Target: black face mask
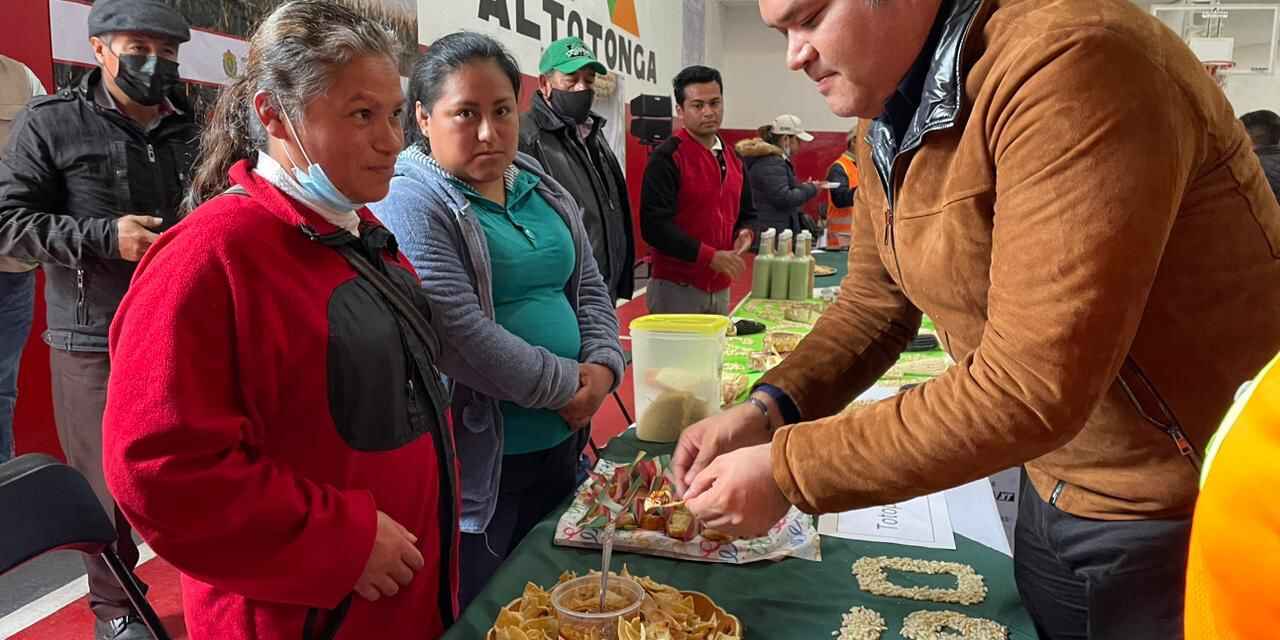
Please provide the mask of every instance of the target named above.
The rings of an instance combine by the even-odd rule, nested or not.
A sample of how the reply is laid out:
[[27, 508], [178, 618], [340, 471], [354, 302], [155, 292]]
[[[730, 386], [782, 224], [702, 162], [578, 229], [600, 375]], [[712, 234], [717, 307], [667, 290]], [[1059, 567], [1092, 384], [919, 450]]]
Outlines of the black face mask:
[[579, 124], [584, 123], [588, 118], [594, 98], [594, 89], [588, 89], [577, 91], [563, 91], [556, 89], [551, 89], [550, 103], [562, 114]]
[[180, 80], [178, 62], [156, 56], [130, 54], [117, 56], [119, 61], [119, 68], [115, 79], [118, 86], [132, 101], [145, 106], [155, 106], [164, 101], [168, 93]]

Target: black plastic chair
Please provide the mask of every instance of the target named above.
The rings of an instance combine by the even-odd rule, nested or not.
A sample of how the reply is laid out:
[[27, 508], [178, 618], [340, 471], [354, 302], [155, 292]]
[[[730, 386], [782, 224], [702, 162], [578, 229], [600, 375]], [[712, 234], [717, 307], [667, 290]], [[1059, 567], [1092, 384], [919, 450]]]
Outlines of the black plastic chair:
[[4, 574], [37, 557], [54, 550], [71, 549], [103, 557], [115, 577], [125, 590], [135, 610], [157, 640], [171, 640], [169, 635], [130, 571], [126, 569], [113, 547], [116, 537], [115, 529], [88, 482], [78, 471], [46, 455], [27, 454], [0, 465], [0, 513], [5, 515], [0, 524], [0, 574]]

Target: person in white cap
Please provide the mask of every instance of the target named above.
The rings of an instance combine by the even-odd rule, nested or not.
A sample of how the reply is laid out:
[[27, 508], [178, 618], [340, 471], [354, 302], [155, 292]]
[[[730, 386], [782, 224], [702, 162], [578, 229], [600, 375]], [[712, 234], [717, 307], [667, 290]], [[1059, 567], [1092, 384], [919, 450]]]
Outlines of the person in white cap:
[[812, 181], [802, 182], [797, 180], [792, 159], [802, 142], [811, 142], [814, 137], [805, 130], [798, 116], [784, 114], [758, 129], [758, 137], [742, 140], [735, 145], [736, 152], [743, 158], [753, 202], [756, 208], [756, 218], [754, 224], [755, 237], [768, 228], [775, 228], [780, 232], [790, 228], [795, 234], [809, 228], [805, 223], [803, 205], [816, 196], [825, 183]]

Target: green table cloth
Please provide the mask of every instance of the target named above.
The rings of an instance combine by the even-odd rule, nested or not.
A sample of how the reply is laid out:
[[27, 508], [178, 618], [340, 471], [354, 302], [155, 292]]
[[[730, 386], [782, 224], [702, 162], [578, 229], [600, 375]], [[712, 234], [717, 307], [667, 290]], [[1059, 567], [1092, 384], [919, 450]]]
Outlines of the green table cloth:
[[[883, 639], [901, 638], [901, 624], [909, 613], [922, 610], [949, 610], [996, 621], [1007, 627], [1012, 640], [1037, 640], [1033, 624], [1023, 608], [1014, 583], [1011, 558], [956, 533], [956, 550], [940, 550], [822, 537], [822, 562], [795, 559], [740, 565], [714, 564], [675, 560], [615, 551], [612, 564], [616, 572], [625, 563], [634, 575], [647, 576], [682, 590], [703, 592], [741, 620], [746, 639], [829, 639], [842, 623], [842, 615], [855, 605], [880, 612], [888, 627]], [[527, 581], [549, 589], [563, 571], [572, 570], [582, 575], [600, 566], [600, 551], [555, 546], [552, 542], [559, 517], [569, 505], [567, 500], [524, 540], [445, 637], [449, 640], [483, 639], [502, 606], [520, 596]], [[850, 567], [863, 556], [887, 556], [958, 562], [969, 565], [985, 578], [988, 594], [984, 602], [970, 607], [873, 596], [860, 590]], [[927, 380], [946, 358], [942, 351], [906, 353], [879, 384], [890, 387]], [[734, 312], [734, 317], [762, 321], [772, 330], [806, 333], [812, 326], [784, 320], [786, 302], [746, 298]], [[724, 375], [746, 374], [753, 382], [764, 373], [749, 367], [750, 352], [763, 350], [763, 335], [728, 338]], [[673, 446], [639, 442], [632, 428], [610, 442], [601, 455], [616, 462], [630, 462], [641, 448], [654, 454], [670, 454]], [[819, 287], [837, 285], [847, 272], [845, 251], [815, 254], [817, 263], [837, 268], [837, 275], [816, 279]], [[956, 585], [954, 577], [890, 573], [892, 582], [905, 586], [950, 587]], [[933, 333], [933, 324], [926, 318], [921, 333]]]
[[[746, 319], [761, 322], [767, 327], [766, 333], [744, 336], [732, 336], [727, 339], [723, 369], [723, 380], [729, 380], [732, 376], [746, 375], [749, 383], [735, 400], [744, 401], [748, 391], [765, 372], [751, 366], [751, 353], [764, 352], [765, 334], [777, 331], [807, 335], [813, 324], [786, 320], [787, 307], [804, 303], [793, 301], [758, 299], [748, 296], [741, 301], [732, 314], [734, 319]], [[903, 353], [895, 366], [880, 379], [879, 385], [895, 389], [905, 384], [923, 382], [941, 373], [948, 364], [946, 353], [939, 348], [930, 351]], [[818, 264], [835, 268], [838, 272], [833, 276], [815, 279], [818, 287], [838, 286], [847, 273], [847, 252], [825, 252], [814, 255]], [[922, 320], [921, 334], [937, 334], [933, 322], [927, 316]]]
[[[857, 604], [878, 611], [888, 624], [884, 639], [900, 638], [901, 623], [908, 613], [921, 610], [950, 610], [999, 622], [1008, 628], [1011, 640], [1032, 640], [1038, 638], [1018, 596], [1014, 583], [1011, 558], [956, 534], [956, 551], [924, 549], [891, 544], [859, 542], [823, 536], [821, 563], [796, 559], [741, 565], [712, 564], [653, 557], [614, 551], [613, 568], [618, 572], [625, 563], [633, 574], [652, 578], [682, 590], [703, 592], [742, 621], [745, 639], [827, 639], [842, 625], [842, 615]], [[581, 575], [600, 566], [600, 552], [553, 546], [552, 541], [556, 522], [567, 503], [542, 522], [525, 539], [446, 636], [446, 640], [483, 639], [501, 607], [519, 596], [528, 580], [550, 589], [562, 571], [573, 570]], [[948, 605], [875, 596], [860, 591], [851, 570], [852, 564], [862, 556], [889, 556], [960, 562], [972, 566], [985, 580], [989, 591], [986, 600], [975, 606]], [[671, 453], [672, 446], [639, 442], [631, 429], [609, 443], [603, 453], [609, 459], [628, 463], [640, 448], [655, 454]], [[946, 587], [956, 584], [953, 577], [889, 573], [895, 584]]]

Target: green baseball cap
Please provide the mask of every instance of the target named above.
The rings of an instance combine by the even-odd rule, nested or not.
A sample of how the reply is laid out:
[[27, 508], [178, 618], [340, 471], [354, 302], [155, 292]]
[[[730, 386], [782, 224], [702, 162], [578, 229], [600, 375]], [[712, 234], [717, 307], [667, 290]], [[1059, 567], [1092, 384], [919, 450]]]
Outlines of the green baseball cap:
[[554, 70], [567, 74], [574, 73], [585, 67], [589, 67], [599, 74], [607, 74], [608, 70], [606, 66], [599, 62], [581, 38], [573, 37], [566, 37], [553, 42], [548, 46], [541, 59], [539, 67], [539, 73], [544, 75]]

